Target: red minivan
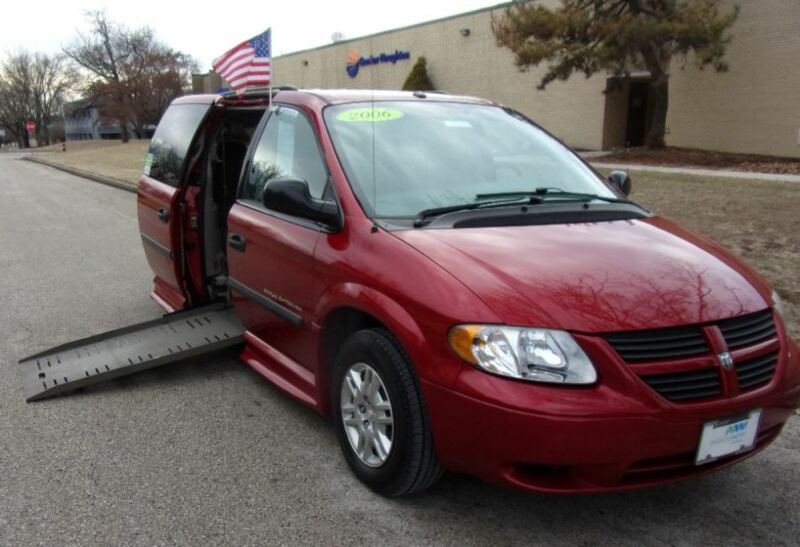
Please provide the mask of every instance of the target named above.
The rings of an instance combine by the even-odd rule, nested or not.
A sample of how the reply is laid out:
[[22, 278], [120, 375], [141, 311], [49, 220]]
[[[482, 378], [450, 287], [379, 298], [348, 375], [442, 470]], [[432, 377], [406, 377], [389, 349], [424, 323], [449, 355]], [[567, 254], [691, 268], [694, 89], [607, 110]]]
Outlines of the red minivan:
[[501, 484], [539, 492], [589, 492], [641, 487], [691, 477], [733, 464], [757, 453], [776, 438], [800, 399], [799, 347], [787, 336], [779, 298], [762, 277], [716, 243], [679, 226], [626, 198], [631, 181], [619, 171], [604, 179], [573, 152], [519, 112], [490, 101], [429, 92], [328, 91], [283, 89], [275, 94], [205, 95], [180, 98], [169, 107], [156, 131], [139, 186], [139, 224], [147, 258], [155, 274], [153, 297], [169, 311], [220, 301], [231, 304], [246, 330], [242, 359], [280, 389], [333, 420], [345, 458], [357, 477], [382, 495], [396, 496], [419, 491], [435, 482], [444, 469], [467, 473]]

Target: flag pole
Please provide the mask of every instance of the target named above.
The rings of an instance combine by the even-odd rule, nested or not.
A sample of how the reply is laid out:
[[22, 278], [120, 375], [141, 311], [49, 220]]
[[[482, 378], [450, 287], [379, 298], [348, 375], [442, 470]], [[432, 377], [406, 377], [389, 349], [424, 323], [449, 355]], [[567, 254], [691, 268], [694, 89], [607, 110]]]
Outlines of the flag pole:
[[272, 104], [272, 84], [274, 73], [274, 54], [272, 46], [272, 31], [270, 26], [269, 33], [269, 47], [270, 69], [270, 74], [268, 88], [268, 93], [269, 97], [268, 102], [268, 110], [271, 110]]

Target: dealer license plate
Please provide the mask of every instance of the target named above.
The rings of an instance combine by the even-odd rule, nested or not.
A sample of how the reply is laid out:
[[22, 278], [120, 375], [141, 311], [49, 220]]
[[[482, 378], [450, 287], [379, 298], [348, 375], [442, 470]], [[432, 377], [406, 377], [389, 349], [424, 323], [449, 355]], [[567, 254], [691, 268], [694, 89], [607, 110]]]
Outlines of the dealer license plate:
[[753, 448], [757, 434], [762, 411], [758, 409], [745, 414], [730, 418], [708, 422], [703, 427], [695, 462], [698, 465], [709, 463], [723, 457], [745, 452]]

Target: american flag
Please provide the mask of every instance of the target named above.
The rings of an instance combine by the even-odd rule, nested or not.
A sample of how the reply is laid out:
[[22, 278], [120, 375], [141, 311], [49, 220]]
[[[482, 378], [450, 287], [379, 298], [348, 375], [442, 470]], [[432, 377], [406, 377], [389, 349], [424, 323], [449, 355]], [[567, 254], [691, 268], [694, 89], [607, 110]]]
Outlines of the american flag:
[[269, 85], [271, 80], [271, 27], [261, 34], [238, 45], [213, 61], [212, 65], [215, 71], [228, 81], [233, 89], [238, 93], [250, 86], [262, 86]]

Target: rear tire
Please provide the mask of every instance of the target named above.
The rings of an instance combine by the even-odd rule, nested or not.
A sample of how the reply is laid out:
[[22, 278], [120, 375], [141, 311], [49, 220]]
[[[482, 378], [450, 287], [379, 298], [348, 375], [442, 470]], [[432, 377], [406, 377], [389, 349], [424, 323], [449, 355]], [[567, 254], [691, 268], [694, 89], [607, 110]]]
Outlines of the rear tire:
[[376, 328], [356, 332], [348, 339], [336, 358], [332, 379], [333, 419], [339, 443], [346, 461], [356, 476], [371, 489], [384, 496], [395, 497], [420, 492], [435, 483], [443, 472], [435, 451], [432, 433], [416, 373], [402, 346], [384, 329]]

